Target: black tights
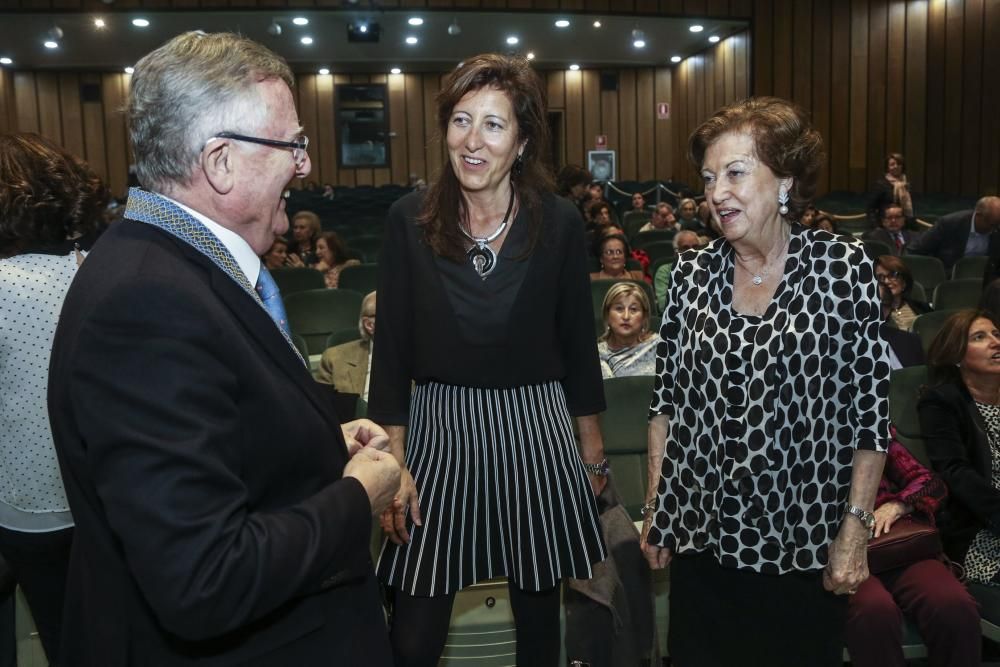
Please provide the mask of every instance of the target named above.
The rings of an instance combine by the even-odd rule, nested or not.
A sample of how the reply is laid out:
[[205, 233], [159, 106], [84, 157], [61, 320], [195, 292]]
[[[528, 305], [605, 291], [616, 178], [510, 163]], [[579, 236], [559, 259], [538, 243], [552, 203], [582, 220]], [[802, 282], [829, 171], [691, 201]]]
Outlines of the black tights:
[[[415, 597], [395, 589], [393, 608], [392, 625], [390, 633], [395, 667], [436, 667], [446, 642], [455, 593], [433, 597]], [[559, 625], [560, 585], [539, 592], [523, 591], [509, 580], [508, 585], [516, 632], [516, 657], [518, 667], [554, 667], [558, 664], [560, 652], [560, 629]]]

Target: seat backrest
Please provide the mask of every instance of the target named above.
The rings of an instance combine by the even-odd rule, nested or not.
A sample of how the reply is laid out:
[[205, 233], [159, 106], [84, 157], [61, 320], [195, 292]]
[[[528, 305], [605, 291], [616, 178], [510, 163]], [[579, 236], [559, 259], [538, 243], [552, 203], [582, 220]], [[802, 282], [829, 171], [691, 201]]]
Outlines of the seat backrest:
[[324, 275], [315, 269], [304, 267], [284, 267], [271, 270], [271, 274], [277, 285], [283, 298], [295, 293], [308, 290], [325, 288]]
[[936, 257], [911, 254], [906, 254], [900, 257], [910, 271], [914, 280], [920, 283], [927, 291], [933, 291], [936, 286], [947, 279], [944, 266], [940, 259]]
[[324, 289], [299, 292], [291, 295], [283, 300], [292, 332], [302, 337], [307, 343], [309, 354], [321, 354], [325, 348], [327, 339], [331, 333], [337, 330], [356, 327], [363, 297], [360, 293], [345, 289]]
[[864, 240], [863, 243], [865, 251], [869, 258], [875, 260], [880, 256], [893, 254], [889, 245], [884, 242], [876, 240]]
[[977, 279], [982, 281], [989, 259], [987, 256], [970, 256], [961, 258], [953, 265], [952, 272], [952, 280], [971, 279]]
[[325, 348], [333, 347], [360, 339], [361, 335], [357, 326], [348, 328], [338, 329], [332, 332], [326, 339]]
[[888, 399], [889, 405], [889, 416], [897, 431], [897, 439], [925, 466], [930, 467], [929, 458], [923, 441], [917, 406], [921, 390], [928, 382], [928, 368], [924, 365], [896, 369], [891, 373]]
[[919, 315], [914, 320], [912, 326], [912, 331], [920, 336], [923, 349], [927, 353], [934, 338], [937, 334], [946, 319], [959, 310], [936, 310]]
[[672, 258], [676, 256], [676, 250], [672, 241], [659, 241], [647, 244], [641, 249], [647, 253], [651, 263], [658, 261], [664, 258]]
[[349, 244], [349, 249], [362, 254], [364, 262], [371, 263], [376, 263], [384, 241], [381, 236], [358, 236], [350, 239]]
[[376, 289], [378, 277], [378, 264], [374, 263], [365, 263], [365, 264], [345, 266], [341, 271], [339, 275], [339, 288], [352, 290], [363, 294], [367, 294]]
[[667, 242], [671, 242], [676, 234], [676, 230], [651, 230], [636, 234], [631, 243], [632, 249], [643, 249], [652, 243]]
[[951, 309], [976, 308], [980, 301], [982, 290], [982, 278], [968, 278], [964, 279], [946, 281], [938, 284], [934, 291], [933, 304], [935, 309]]
[[645, 502], [647, 475], [647, 418], [653, 392], [654, 376], [631, 376], [605, 379], [604, 386], [607, 408], [601, 419], [601, 425], [606, 455], [610, 463], [616, 487], [629, 514], [635, 519], [639, 519], [639, 509]]
[[634, 211], [627, 211], [622, 217], [622, 227], [627, 239], [632, 239], [638, 232], [651, 218], [650, 214], [646, 212]]

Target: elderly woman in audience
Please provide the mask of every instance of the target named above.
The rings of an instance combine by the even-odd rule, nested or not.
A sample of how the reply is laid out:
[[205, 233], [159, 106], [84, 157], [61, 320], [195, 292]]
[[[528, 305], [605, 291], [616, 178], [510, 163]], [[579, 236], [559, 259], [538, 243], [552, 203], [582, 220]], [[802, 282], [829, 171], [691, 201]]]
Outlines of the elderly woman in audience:
[[25, 133], [0, 135], [0, 303], [0, 425], [0, 462], [5, 473], [0, 477], [0, 552], [9, 564], [26, 597], [50, 665], [73, 664], [72, 658], [59, 659], [60, 624], [74, 523], [66, 497], [50, 431], [46, 394], [50, 351], [62, 303], [108, 201], [107, 188], [87, 165], [40, 135]]
[[604, 378], [638, 375], [654, 375], [656, 337], [649, 329], [651, 308], [647, 295], [642, 287], [632, 282], [622, 282], [612, 286], [606, 295], [601, 309], [606, 330], [598, 339], [598, 352], [601, 360], [602, 374]]
[[[850, 598], [846, 631], [846, 643], [854, 666], [861, 667], [906, 667], [902, 648], [903, 616], [914, 621], [928, 650], [930, 666], [975, 667], [980, 664], [980, 633], [978, 608], [974, 600], [945, 564], [938, 557], [924, 557], [878, 573], [866, 580]], [[947, 496], [947, 490], [941, 479], [924, 468], [894, 437], [890, 444], [875, 506], [875, 537], [892, 532], [893, 527], [910, 520], [935, 525], [935, 515]]]
[[[692, 133], [688, 153], [700, 172], [713, 216], [721, 221], [724, 237], [703, 250], [678, 257], [661, 326], [649, 434], [649, 478], [642, 547], [652, 568], [671, 566], [669, 648], [677, 667], [724, 667], [739, 665], [840, 667], [848, 598], [868, 576], [866, 551], [889, 432], [887, 399], [889, 371], [873, 268], [860, 242], [813, 232], [794, 223], [813, 195], [823, 157], [822, 140], [803, 110], [784, 100], [759, 96], [725, 106]], [[718, 641], [717, 627], [726, 628], [726, 641]]]
[[272, 246], [262, 258], [266, 268], [270, 271], [287, 266], [288, 262], [288, 241], [282, 236], [275, 236]]
[[288, 249], [289, 265], [294, 266], [304, 266], [313, 267], [318, 261], [316, 250], [316, 244], [321, 232], [321, 223], [318, 215], [311, 211], [300, 211], [292, 217], [291, 225], [293, 237]]
[[697, 202], [692, 198], [683, 198], [678, 203], [677, 211], [679, 216], [679, 223], [682, 229], [689, 229], [697, 232], [701, 227], [701, 222], [697, 217], [698, 207]]
[[336, 233], [331, 231], [322, 233], [316, 241], [316, 251], [317, 261], [313, 268], [323, 273], [326, 287], [336, 289], [339, 285], [339, 276], [344, 267], [361, 264], [359, 260], [347, 257], [347, 250], [344, 243]]
[[915, 219], [909, 185], [905, 171], [905, 159], [901, 153], [891, 153], [886, 156], [885, 163], [886, 173], [874, 183], [867, 210], [869, 221], [873, 228], [878, 227], [884, 210], [888, 206], [894, 204], [900, 207], [908, 224], [913, 224]]
[[912, 274], [904, 262], [898, 257], [890, 255], [883, 255], [878, 258], [875, 268], [875, 275], [880, 287], [879, 291], [884, 319], [896, 328], [909, 332], [917, 316], [931, 310], [929, 305], [910, 296], [914, 283]]
[[643, 281], [645, 277], [641, 270], [627, 270], [627, 262], [631, 255], [627, 241], [621, 233], [614, 232], [601, 236], [596, 242], [597, 252], [601, 267], [600, 271], [590, 273], [591, 280], [618, 279]]
[[931, 381], [919, 400], [918, 409], [922, 433], [932, 465], [948, 486], [951, 496], [949, 504], [939, 519], [945, 552], [955, 562], [963, 565], [968, 581], [1000, 587], [1000, 320], [987, 311], [969, 309], [958, 312], [946, 320], [930, 347], [928, 361]]

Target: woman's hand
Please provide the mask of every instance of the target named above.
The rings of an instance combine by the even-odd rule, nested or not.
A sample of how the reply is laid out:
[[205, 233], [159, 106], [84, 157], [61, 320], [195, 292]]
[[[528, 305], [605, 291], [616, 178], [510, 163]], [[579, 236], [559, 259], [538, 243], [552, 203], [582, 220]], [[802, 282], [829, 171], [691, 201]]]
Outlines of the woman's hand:
[[875, 521], [874, 530], [874, 537], [878, 537], [889, 532], [890, 528], [896, 520], [912, 512], [912, 508], [901, 501], [889, 501], [877, 508], [874, 512]]
[[662, 569], [669, 565], [672, 555], [669, 548], [648, 544], [648, 535], [653, 518], [653, 513], [649, 513], [644, 520], [640, 541], [640, 547], [651, 569]]
[[286, 258], [286, 265], [290, 267], [302, 268], [306, 266], [298, 254], [293, 253], [289, 253]]
[[401, 467], [399, 491], [391, 504], [380, 516], [380, 524], [383, 530], [391, 541], [398, 545], [409, 543], [410, 537], [405, 525], [406, 512], [409, 511], [415, 525], [422, 526], [422, 518], [420, 512], [418, 494], [414, 480], [407, 467]]
[[823, 585], [825, 589], [839, 595], [856, 593], [858, 586], [868, 578], [869, 574], [867, 559], [868, 531], [858, 520], [847, 516], [842, 524], [837, 536], [831, 544], [829, 550], [829, 561], [823, 572]]

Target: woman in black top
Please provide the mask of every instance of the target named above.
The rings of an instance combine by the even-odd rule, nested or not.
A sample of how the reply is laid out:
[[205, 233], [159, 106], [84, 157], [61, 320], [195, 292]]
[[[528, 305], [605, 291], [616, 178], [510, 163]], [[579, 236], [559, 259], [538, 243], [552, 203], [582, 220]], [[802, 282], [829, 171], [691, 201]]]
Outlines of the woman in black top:
[[[380, 266], [378, 313], [369, 417], [387, 426], [395, 455], [404, 466], [398, 502], [380, 518], [387, 535], [377, 571], [395, 594], [391, 636], [397, 666], [436, 665], [444, 646], [455, 591], [480, 580], [506, 575], [517, 629], [517, 665], [555, 665], [559, 655], [559, 582], [563, 577], [590, 578], [591, 564], [604, 558], [594, 496], [605, 484], [606, 463], [596, 414], [604, 410], [602, 381], [592, 329], [593, 319], [582, 219], [571, 203], [551, 193], [551, 178], [544, 162], [549, 144], [543, 86], [525, 60], [485, 54], [468, 60], [450, 74], [437, 98], [439, 124], [449, 156], [439, 180], [425, 193], [414, 193], [398, 201], [390, 210]], [[569, 415], [577, 417], [583, 462], [574, 442]]]
[[[660, 336], [649, 435], [649, 491], [643, 549], [652, 567], [661, 568], [671, 561], [669, 651], [677, 667], [746, 664], [832, 666], [841, 664], [846, 598], [867, 576], [866, 545], [888, 437], [887, 400], [889, 363], [879, 332], [881, 321], [874, 271], [861, 243], [794, 225], [812, 195], [822, 156], [821, 139], [800, 109], [777, 98], [751, 98], [721, 109], [692, 134], [689, 151], [704, 180], [706, 198], [725, 235], [701, 251], [681, 254], [673, 270]], [[716, 627], [726, 627], [726, 642], [716, 640]]]

